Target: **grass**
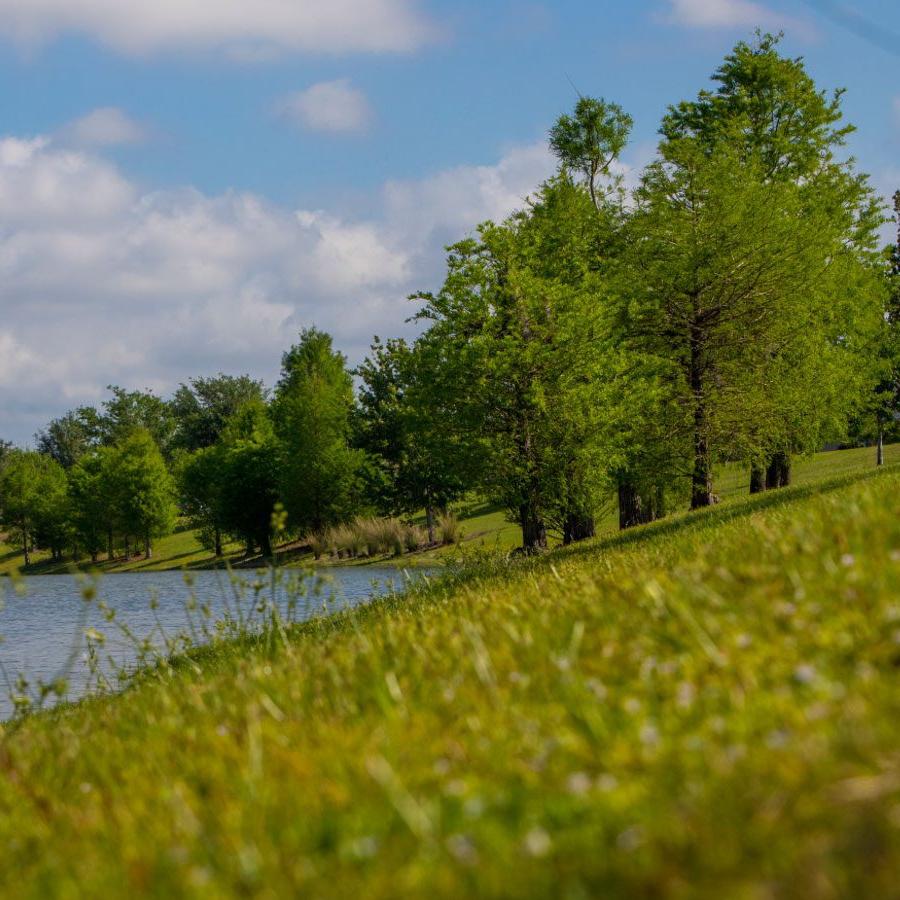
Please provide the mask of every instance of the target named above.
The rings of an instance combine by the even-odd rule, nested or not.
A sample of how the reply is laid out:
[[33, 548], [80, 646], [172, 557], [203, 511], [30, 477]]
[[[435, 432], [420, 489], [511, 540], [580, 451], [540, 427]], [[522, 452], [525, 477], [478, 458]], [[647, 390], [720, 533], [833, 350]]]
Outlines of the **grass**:
[[97, 699], [9, 726], [0, 741], [0, 894], [28, 897], [120, 896], [257, 897], [537, 896], [807, 898], [895, 896], [900, 856], [900, 519], [900, 469], [838, 477], [683, 515], [531, 561], [503, 562], [493, 558], [411, 595], [299, 628], [287, 645], [220, 645], [144, 680], [121, 696]]
[[[101, 561], [95, 568], [102, 572], [152, 571], [212, 568], [223, 564], [199, 543], [195, 531], [181, 529], [175, 533], [155, 541], [153, 559]], [[462, 503], [458, 506], [460, 543], [469, 549], [507, 552], [521, 545], [521, 534], [517, 525], [509, 522], [504, 511], [480, 501]], [[858, 448], [847, 450], [825, 452], [795, 461], [793, 475], [796, 484], [805, 484], [835, 476], [866, 471], [875, 468], [875, 448]], [[456, 555], [454, 546], [442, 546], [407, 554], [394, 560], [391, 552], [352, 560], [344, 559], [337, 562], [342, 565], [398, 565], [402, 567], [440, 565]], [[57, 574], [70, 572], [71, 562], [55, 563], [44, 554], [37, 554], [37, 562], [26, 570], [22, 566], [22, 554], [0, 541], [0, 575], [22, 570], [24, 574]], [[738, 466], [726, 464], [717, 472], [716, 491], [725, 502], [747, 494], [749, 490], [749, 472]], [[283, 563], [288, 566], [326, 565], [331, 563], [326, 557], [317, 562], [308, 550], [297, 552], [288, 546], [282, 549]], [[597, 524], [599, 534], [614, 532], [619, 528], [615, 503], [610, 503]], [[237, 543], [225, 546], [225, 561], [236, 566], [242, 563], [242, 549]], [[900, 462], [900, 443], [885, 447], [885, 463]], [[425, 526], [424, 512], [414, 520], [416, 525]]]

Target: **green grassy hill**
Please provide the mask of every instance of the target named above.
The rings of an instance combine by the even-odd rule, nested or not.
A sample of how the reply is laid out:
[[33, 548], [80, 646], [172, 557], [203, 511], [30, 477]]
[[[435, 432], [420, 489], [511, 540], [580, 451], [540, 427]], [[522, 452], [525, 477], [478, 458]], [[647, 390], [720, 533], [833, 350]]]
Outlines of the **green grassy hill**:
[[[201, 545], [194, 530], [183, 528], [155, 542], [153, 559], [136, 558], [126, 563], [122, 560], [102, 561], [96, 568], [105, 572], [148, 571], [209, 568], [222, 563]], [[504, 512], [487, 504], [477, 502], [458, 504], [463, 547], [496, 550], [511, 550], [521, 543], [519, 527], [509, 522]], [[875, 468], [875, 451], [872, 447], [825, 452], [794, 462], [794, 483], [806, 484], [838, 475], [867, 471]], [[716, 490], [724, 502], [746, 495], [749, 490], [749, 473], [739, 466], [725, 466], [717, 473]], [[367, 561], [407, 566], [442, 564], [454, 548], [439, 548], [408, 555], [397, 561], [389, 557]], [[0, 575], [22, 570], [22, 554], [0, 541]], [[38, 553], [36, 563], [23, 572], [27, 574], [48, 574], [68, 572], [72, 563], [59, 564]], [[599, 533], [615, 532], [618, 528], [617, 509], [612, 498], [597, 524]], [[241, 565], [242, 552], [239, 544], [226, 545], [226, 558], [231, 565]], [[287, 552], [288, 565], [311, 565], [314, 561], [311, 554], [299, 555]], [[900, 443], [885, 448], [885, 459], [888, 464], [900, 461]], [[424, 515], [417, 520], [424, 524]]]
[[0, 894], [28, 897], [120, 896], [273, 897], [537, 896], [807, 898], [895, 896], [900, 859], [900, 537], [900, 470], [893, 468], [734, 501], [529, 561], [488, 564], [405, 597], [301, 628], [285, 646], [222, 646], [126, 692], [9, 726], [0, 741]]

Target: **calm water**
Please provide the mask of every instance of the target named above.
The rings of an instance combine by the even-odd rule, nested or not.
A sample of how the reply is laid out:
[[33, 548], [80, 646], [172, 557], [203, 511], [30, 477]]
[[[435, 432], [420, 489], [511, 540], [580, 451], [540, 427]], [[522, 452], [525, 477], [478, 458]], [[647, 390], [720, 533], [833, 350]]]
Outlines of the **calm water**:
[[[103, 576], [97, 583], [97, 598], [87, 604], [81, 597], [85, 582], [72, 576], [35, 576], [23, 579], [24, 594], [14, 590], [8, 578], [0, 577], [0, 662], [11, 680], [22, 672], [35, 684], [39, 678], [48, 683], [69, 669], [69, 700], [84, 695], [90, 677], [85, 661], [86, 629], [94, 629], [106, 636], [100, 652], [106, 673], [134, 664], [136, 651], [117, 626], [107, 621], [97, 602], [101, 600], [116, 611], [116, 623], [127, 626], [138, 639], [148, 638], [156, 647], [164, 647], [165, 640], [189, 629], [192, 619], [196, 629], [204, 619], [200, 612], [187, 613], [190, 597], [210, 606], [209, 624], [228, 616], [260, 619], [255, 609], [261, 599], [273, 600], [282, 612], [297, 622], [357, 605], [393, 590], [402, 590], [410, 578], [421, 577], [421, 573], [408, 574], [391, 568], [362, 567], [344, 568], [334, 567], [318, 578], [280, 569], [273, 584], [272, 576], [242, 573], [230, 577], [226, 572], [192, 572], [190, 585], [180, 572], [134, 573]], [[13, 713], [5, 680], [0, 678], [0, 722]]]

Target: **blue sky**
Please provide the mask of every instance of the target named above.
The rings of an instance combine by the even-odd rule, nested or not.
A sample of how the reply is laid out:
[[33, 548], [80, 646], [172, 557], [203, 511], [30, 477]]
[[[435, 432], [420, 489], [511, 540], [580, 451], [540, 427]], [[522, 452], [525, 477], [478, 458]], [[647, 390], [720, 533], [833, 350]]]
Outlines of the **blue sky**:
[[617, 100], [631, 112], [637, 124], [625, 160], [636, 171], [652, 155], [658, 122], [667, 105], [697, 93], [734, 41], [751, 35], [755, 26], [786, 32], [785, 51], [802, 56], [822, 88], [847, 87], [846, 116], [860, 128], [850, 148], [882, 192], [900, 187], [900, 13], [895, 0], [642, 0], [632, 3], [562, 0], [553, 3], [420, 0], [91, 0], [0, 0], [0, 436], [24, 442], [46, 419], [80, 402], [96, 402], [110, 381], [165, 392], [190, 375], [244, 370], [272, 381], [280, 355], [300, 327], [314, 322], [331, 330], [351, 361], [359, 360], [372, 334], [408, 333], [406, 293], [438, 282], [442, 245], [484, 218], [505, 216], [551, 168], [543, 140], [555, 116], [573, 105], [576, 90]]

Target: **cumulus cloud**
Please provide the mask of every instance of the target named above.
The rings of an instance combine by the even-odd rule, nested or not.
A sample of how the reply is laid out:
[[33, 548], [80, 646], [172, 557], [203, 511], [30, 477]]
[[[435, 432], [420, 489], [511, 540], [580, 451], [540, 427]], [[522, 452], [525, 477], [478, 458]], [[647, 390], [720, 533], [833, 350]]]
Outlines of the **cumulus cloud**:
[[746, 28], [760, 27], [775, 30], [790, 28], [809, 36], [813, 30], [809, 24], [778, 12], [752, 0], [669, 0], [669, 11], [663, 18], [666, 22], [686, 27], [703, 29]]
[[253, 0], [75, 0], [0, 0], [0, 35], [31, 46], [71, 33], [85, 35], [128, 55], [166, 51], [223, 49], [238, 56], [257, 57], [289, 52], [320, 53], [375, 52], [406, 52], [417, 48], [432, 37], [434, 29], [419, 8], [418, 0]]
[[62, 130], [61, 137], [73, 144], [85, 147], [107, 147], [138, 144], [147, 139], [148, 133], [144, 126], [116, 107], [105, 107], [96, 109], [69, 124]]
[[24, 441], [48, 419], [79, 403], [96, 402], [109, 382], [167, 392], [187, 377], [220, 371], [247, 372], [272, 382], [282, 353], [304, 325], [315, 324], [335, 334], [336, 344], [355, 362], [363, 357], [372, 335], [410, 333], [405, 321], [413, 311], [405, 297], [413, 290], [435, 286], [441, 274], [444, 244], [465, 234], [477, 221], [507, 216], [554, 167], [543, 145], [511, 149], [496, 165], [461, 167], [422, 180], [394, 181], [384, 186], [380, 210], [367, 219], [346, 219], [323, 210], [289, 209], [248, 193], [231, 192], [213, 196], [191, 189], [144, 192], [110, 162], [86, 149], [74, 150], [39, 137], [0, 139], [0, 403], [0, 437]]
[[332, 133], [350, 133], [364, 131], [372, 119], [373, 114], [366, 96], [346, 79], [317, 83], [304, 90], [288, 95], [278, 105], [278, 111], [285, 118], [309, 130]]

